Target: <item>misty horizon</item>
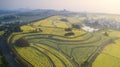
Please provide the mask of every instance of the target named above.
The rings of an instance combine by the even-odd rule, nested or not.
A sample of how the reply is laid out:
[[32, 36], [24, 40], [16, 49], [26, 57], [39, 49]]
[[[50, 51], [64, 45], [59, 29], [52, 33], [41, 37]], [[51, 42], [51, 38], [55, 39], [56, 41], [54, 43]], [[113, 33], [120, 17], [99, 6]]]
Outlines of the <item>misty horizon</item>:
[[65, 9], [69, 11], [80, 12], [85, 12], [100, 13], [109, 13], [116, 14], [120, 14], [119, 12], [120, 12], [119, 6], [120, 6], [119, 4], [120, 2], [119, 0], [59, 0], [61, 1], [54, 0], [48, 1], [50, 0], [8, 0], [10, 1], [6, 0], [1, 0], [0, 3], [0, 10], [10, 10], [25, 9], [33, 9], [31, 10], [40, 9], [50, 9], [57, 10], [61, 10]]

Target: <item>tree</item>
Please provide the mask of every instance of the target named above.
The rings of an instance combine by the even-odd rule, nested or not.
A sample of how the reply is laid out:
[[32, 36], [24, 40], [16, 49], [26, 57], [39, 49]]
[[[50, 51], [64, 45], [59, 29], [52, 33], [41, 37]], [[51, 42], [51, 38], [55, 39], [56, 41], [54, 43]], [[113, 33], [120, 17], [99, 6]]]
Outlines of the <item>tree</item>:
[[105, 36], [109, 36], [109, 35], [106, 31], [104, 34]]
[[72, 28], [65, 28], [65, 31], [72, 31]]
[[69, 32], [64, 35], [65, 36], [71, 36], [75, 34], [73, 32]]
[[72, 24], [72, 28], [79, 29], [80, 29], [80, 26], [76, 24]]

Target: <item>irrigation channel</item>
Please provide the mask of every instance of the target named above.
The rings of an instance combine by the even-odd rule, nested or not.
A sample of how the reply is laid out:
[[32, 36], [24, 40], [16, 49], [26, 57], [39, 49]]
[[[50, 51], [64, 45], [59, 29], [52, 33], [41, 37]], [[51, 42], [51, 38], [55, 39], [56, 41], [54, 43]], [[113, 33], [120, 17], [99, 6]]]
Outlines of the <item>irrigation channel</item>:
[[23, 67], [18, 63], [17, 62], [14, 58], [12, 54], [11, 54], [9, 49], [7, 45], [6, 39], [3, 35], [0, 39], [0, 43], [1, 51], [2, 52], [4, 57], [7, 62], [8, 64], [9, 62], [9, 66], [7, 63], [7, 66], [14, 67]]

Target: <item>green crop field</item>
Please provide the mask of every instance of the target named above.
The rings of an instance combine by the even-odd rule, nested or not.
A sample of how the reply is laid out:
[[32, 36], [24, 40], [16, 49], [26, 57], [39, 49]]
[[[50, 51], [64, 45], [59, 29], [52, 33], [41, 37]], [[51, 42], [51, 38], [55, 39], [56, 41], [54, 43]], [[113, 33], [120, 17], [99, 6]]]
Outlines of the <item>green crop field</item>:
[[[116, 36], [120, 33], [119, 31], [109, 30], [108, 32], [109, 36], [104, 35], [105, 31], [94, 32], [90, 32], [83, 30], [81, 24], [79, 24], [81, 28], [77, 27], [78, 28], [74, 27], [77, 26], [76, 23], [80, 23], [86, 18], [77, 18], [61, 16], [53, 16], [42, 20], [38, 21], [27, 24], [20, 27], [22, 31], [23, 32], [12, 33], [9, 37], [7, 42], [11, 48], [13, 48], [16, 53], [15, 54], [19, 55], [21, 58], [30, 64], [35, 67], [120, 67], [120, 60], [116, 60], [119, 59], [120, 59], [120, 52], [119, 54], [120, 46], [120, 40], [117, 39], [120, 37], [120, 36]], [[19, 43], [22, 42], [23, 40], [23, 43]], [[116, 33], [117, 31], [117, 35]], [[115, 39], [115, 43], [114, 41]]]
[[[113, 37], [111, 38], [116, 37], [118, 38], [114, 43], [110, 44], [104, 48], [104, 49], [96, 59], [93, 64], [93, 67], [97, 67], [95, 66], [100, 67], [119, 67], [120, 65], [120, 51], [119, 53], [120, 49], [120, 38], [119, 40], [120, 34], [119, 36], [120, 32], [119, 31], [115, 31], [111, 30], [113, 31], [109, 31], [110, 35], [110, 37]], [[104, 61], [103, 62], [103, 60], [104, 60]]]

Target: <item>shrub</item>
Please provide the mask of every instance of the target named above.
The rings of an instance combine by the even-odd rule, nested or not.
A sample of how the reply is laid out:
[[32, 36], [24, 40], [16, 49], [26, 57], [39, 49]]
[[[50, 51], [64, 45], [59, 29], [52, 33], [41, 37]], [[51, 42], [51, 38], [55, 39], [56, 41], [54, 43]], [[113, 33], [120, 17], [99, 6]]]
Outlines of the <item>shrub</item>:
[[72, 31], [72, 29], [70, 28], [65, 28], [65, 31]]
[[69, 32], [64, 35], [65, 36], [71, 36], [75, 34], [73, 32]]

